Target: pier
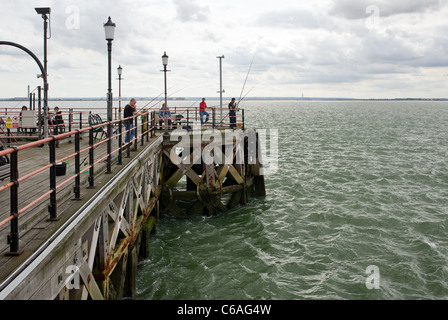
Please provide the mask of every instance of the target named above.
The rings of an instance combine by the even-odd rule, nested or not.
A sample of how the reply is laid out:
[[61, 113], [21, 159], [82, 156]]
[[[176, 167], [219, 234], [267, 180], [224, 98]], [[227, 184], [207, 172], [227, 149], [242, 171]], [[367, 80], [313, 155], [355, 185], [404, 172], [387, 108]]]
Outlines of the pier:
[[156, 233], [158, 221], [167, 215], [183, 219], [220, 214], [238, 205], [245, 205], [251, 197], [264, 197], [265, 193], [260, 146], [257, 132], [244, 126], [244, 111], [238, 112], [237, 129], [229, 129], [228, 119], [218, 119], [214, 109], [210, 122], [201, 127], [192, 108], [188, 108], [182, 120], [174, 119], [170, 126], [158, 124], [158, 110], [146, 110], [143, 114], [133, 117], [136, 133], [134, 140], [124, 143], [127, 132], [122, 119], [104, 123], [81, 122], [66, 132], [28, 143], [5, 148], [0, 155], [8, 158], [7, 170], [0, 187], [0, 299], [35, 299], [110, 300], [135, 297], [135, 278], [138, 260], [147, 258], [151, 247], [150, 235]]

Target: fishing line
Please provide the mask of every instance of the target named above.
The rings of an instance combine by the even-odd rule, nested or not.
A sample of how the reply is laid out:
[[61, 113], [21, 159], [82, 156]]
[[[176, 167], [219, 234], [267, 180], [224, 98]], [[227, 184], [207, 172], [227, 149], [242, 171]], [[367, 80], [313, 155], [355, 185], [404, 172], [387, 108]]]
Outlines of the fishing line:
[[256, 52], [255, 52], [253, 56], [252, 60], [247, 73], [246, 78], [244, 82], [243, 87], [241, 91], [241, 92], [237, 105], [238, 106], [241, 100], [241, 98], [243, 94], [244, 90], [249, 74], [251, 70], [251, 66], [252, 67]]

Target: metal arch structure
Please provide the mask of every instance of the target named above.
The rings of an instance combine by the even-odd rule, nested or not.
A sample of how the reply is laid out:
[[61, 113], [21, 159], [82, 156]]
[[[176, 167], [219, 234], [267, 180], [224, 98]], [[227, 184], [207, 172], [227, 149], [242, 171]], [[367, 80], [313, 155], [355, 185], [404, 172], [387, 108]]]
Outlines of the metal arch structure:
[[162, 144], [163, 138], [158, 137], [106, 184], [56, 232], [54, 236], [50, 239], [15, 272], [5, 281], [0, 292], [0, 299], [11, 300], [52, 300], [56, 299], [79, 300], [89, 299], [96, 300], [114, 300], [135, 296], [135, 275], [139, 256], [145, 258], [148, 252], [148, 237], [154, 229], [159, 218], [158, 203], [161, 190], [160, 175], [162, 156]]
[[[38, 58], [32, 51], [25, 47], [19, 44], [13, 42], [7, 41], [0, 41], [0, 45], [3, 45], [15, 47], [25, 52], [33, 58], [38, 65], [42, 75], [44, 87], [44, 115], [45, 119], [47, 117], [48, 97], [48, 80], [46, 72], [44, 67]], [[47, 138], [48, 136], [48, 132], [47, 121], [44, 121], [44, 137]]]

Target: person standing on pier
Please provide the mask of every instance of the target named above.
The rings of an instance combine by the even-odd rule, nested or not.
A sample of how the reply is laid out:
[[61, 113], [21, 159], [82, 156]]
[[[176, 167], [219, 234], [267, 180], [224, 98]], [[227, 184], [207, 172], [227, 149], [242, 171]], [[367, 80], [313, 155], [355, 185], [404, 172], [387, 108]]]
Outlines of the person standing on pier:
[[232, 99], [228, 106], [229, 108], [230, 127], [232, 129], [234, 129], [236, 126], [236, 114], [237, 106], [235, 100], [235, 98], [232, 98]]
[[[23, 111], [27, 111], [27, 106], [22, 106], [21, 112], [20, 112], [19, 117], [20, 125], [22, 122], [22, 113]], [[26, 128], [21, 128], [20, 126], [17, 130], [19, 132], [23, 132], [23, 130], [26, 134], [27, 130]]]
[[[128, 132], [130, 133], [126, 132], [125, 139], [125, 143], [129, 142], [133, 140], [135, 136], [134, 122], [134, 118], [129, 118], [133, 116], [137, 113], [136, 104], [136, 99], [132, 98], [129, 103], [125, 107], [123, 116], [125, 120], [125, 123], [126, 131], [130, 131]], [[129, 136], [129, 141], [128, 138], [128, 134]]]
[[168, 107], [167, 108], [164, 102], [162, 105], [162, 107], [159, 112], [159, 124], [162, 130], [162, 126], [163, 122], [166, 122], [168, 126], [169, 129], [171, 125], [171, 113]]
[[[205, 98], [202, 98], [202, 101], [199, 106], [200, 116], [201, 125], [209, 121], [209, 113], [205, 110], [208, 108], [206, 102], [205, 103]], [[206, 119], [204, 123], [203, 117], [206, 116]]]

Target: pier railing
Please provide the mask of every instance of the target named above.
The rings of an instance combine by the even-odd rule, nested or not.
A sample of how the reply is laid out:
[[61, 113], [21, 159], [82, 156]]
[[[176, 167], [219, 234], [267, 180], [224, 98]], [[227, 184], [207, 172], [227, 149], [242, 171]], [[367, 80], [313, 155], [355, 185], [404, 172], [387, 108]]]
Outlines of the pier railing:
[[[83, 188], [94, 188], [97, 175], [106, 173], [101, 169], [107, 168], [107, 173], [111, 173], [113, 166], [119, 166], [123, 164], [123, 152], [129, 158], [132, 150], [137, 151], [139, 143], [141, 147], [160, 131], [164, 132], [178, 128], [186, 130], [214, 128], [229, 128], [233, 122], [236, 127], [244, 129], [244, 110], [240, 109], [237, 113], [235, 121], [231, 122], [226, 109], [223, 117], [218, 116], [221, 110], [215, 108], [208, 111], [209, 117], [208, 121], [201, 125], [199, 108], [178, 108], [170, 110], [172, 116], [165, 118], [159, 117], [159, 109], [152, 109], [144, 110], [132, 117], [93, 125], [83, 125], [83, 115], [79, 112], [80, 120], [78, 129], [72, 130], [33, 142], [18, 146], [14, 146], [0, 151], [0, 158], [8, 159], [1, 172], [5, 169], [9, 169], [3, 179], [9, 178], [9, 182], [0, 187], [0, 201], [2, 209], [9, 206], [9, 210], [2, 210], [0, 217], [0, 234], [4, 234], [9, 223], [10, 231], [7, 235], [7, 243], [9, 247], [9, 255], [19, 255], [22, 251], [19, 244], [19, 231], [26, 232], [38, 223], [39, 219], [48, 215], [49, 221], [59, 220], [59, 201], [70, 199], [80, 200]], [[48, 164], [39, 167], [32, 162], [28, 162], [28, 167], [19, 167], [19, 158], [28, 149], [48, 146]], [[57, 158], [58, 143], [69, 137], [74, 137], [73, 152], [69, 152]], [[64, 179], [71, 160], [73, 164], [73, 171]], [[134, 127], [130, 128], [124, 125], [127, 120], [133, 121]], [[19, 220], [27, 216], [23, 227], [19, 226]], [[29, 190], [39, 190], [32, 197]], [[135, 137], [131, 140], [131, 130], [135, 130]], [[84, 139], [87, 134], [88, 142]], [[102, 133], [98, 139], [98, 132]]]
[[[30, 110], [26, 110], [26, 112], [31, 112], [32, 116], [24, 115], [23, 117], [21, 108], [2, 108], [0, 111], [0, 142], [4, 144], [14, 143], [18, 141], [18, 138], [35, 136], [40, 138], [44, 137], [44, 116], [42, 112], [37, 113], [34, 109]], [[67, 111], [61, 111], [58, 115], [53, 112], [49, 112], [47, 121], [48, 131], [48, 135], [57, 135], [64, 132], [78, 129], [82, 129], [86, 125], [86, 121], [90, 111], [77, 111], [70, 109]]]

